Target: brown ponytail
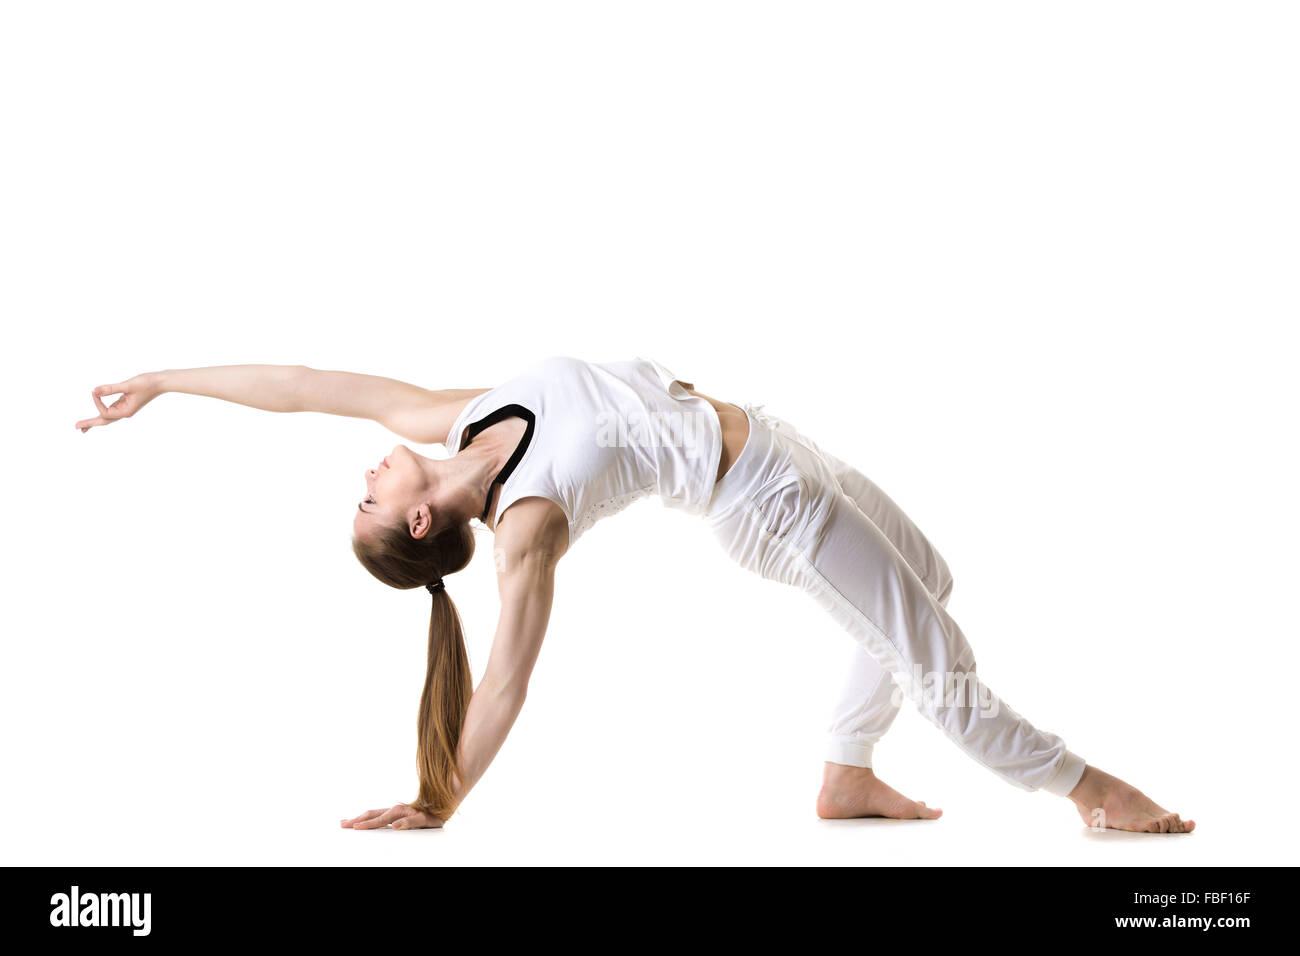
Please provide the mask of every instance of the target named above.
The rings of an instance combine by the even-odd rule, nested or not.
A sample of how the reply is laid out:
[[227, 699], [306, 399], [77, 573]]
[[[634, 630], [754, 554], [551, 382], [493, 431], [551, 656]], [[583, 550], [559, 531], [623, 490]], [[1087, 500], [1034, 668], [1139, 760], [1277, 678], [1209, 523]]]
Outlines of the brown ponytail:
[[[473, 690], [471, 674], [461, 618], [445, 587], [432, 592], [426, 678], [419, 706], [417, 763], [420, 793], [409, 805], [445, 821], [456, 809], [456, 784], [462, 776], [457, 754], [465, 717]], [[473, 555], [475, 540], [469, 522], [462, 522], [416, 540], [404, 525], [381, 529], [364, 541], [352, 538], [352, 551], [371, 574], [392, 587], [403, 589], [422, 588], [466, 567]]]

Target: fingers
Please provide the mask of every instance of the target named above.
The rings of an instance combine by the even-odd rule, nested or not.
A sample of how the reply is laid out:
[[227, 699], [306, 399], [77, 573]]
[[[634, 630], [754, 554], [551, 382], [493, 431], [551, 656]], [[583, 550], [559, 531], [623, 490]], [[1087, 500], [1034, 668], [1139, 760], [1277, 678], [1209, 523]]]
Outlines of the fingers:
[[120, 383], [116, 384], [108, 384], [96, 386], [92, 392], [97, 402], [101, 396], [105, 396], [117, 394], [125, 392], [125, 383]]
[[347, 820], [341, 820], [341, 826], [346, 827], [353, 827], [359, 823], [381, 815], [388, 811], [382, 809], [375, 809], [367, 812]]
[[[102, 417], [109, 419], [116, 419], [122, 417], [126, 414], [130, 396], [123, 391], [122, 387], [118, 386], [107, 385], [96, 387], [92, 392], [92, 397], [96, 404]], [[106, 406], [101, 399], [101, 395], [110, 395], [119, 392], [124, 393], [110, 405]]]
[[105, 391], [110, 386], [99, 386], [92, 390], [92, 397], [101, 414], [107, 416], [108, 409], [100, 398], [101, 394], [113, 394]]
[[74, 426], [84, 433], [91, 427], [102, 426], [110, 424], [123, 418], [121, 415], [113, 416], [110, 408], [109, 413], [110, 417], [102, 415], [80, 421]]
[[399, 805], [381, 813], [377, 816], [370, 816], [354, 825], [354, 829], [372, 829], [386, 826], [396, 819], [408, 812], [409, 808]]
[[[92, 419], [86, 419], [77, 423], [75, 427], [84, 434], [89, 428], [104, 425], [128, 417], [127, 397], [122, 384], [96, 386], [91, 392], [92, 398], [99, 412], [98, 416]], [[123, 393], [121, 398], [117, 399], [112, 405], [106, 405], [102, 400], [102, 396], [117, 394]]]
[[427, 813], [418, 811], [408, 805], [400, 804], [386, 810], [373, 810], [352, 819], [340, 821], [342, 827], [357, 829], [377, 829], [391, 825], [394, 830], [405, 830], [425, 828], [437, 828], [442, 826], [443, 821]]

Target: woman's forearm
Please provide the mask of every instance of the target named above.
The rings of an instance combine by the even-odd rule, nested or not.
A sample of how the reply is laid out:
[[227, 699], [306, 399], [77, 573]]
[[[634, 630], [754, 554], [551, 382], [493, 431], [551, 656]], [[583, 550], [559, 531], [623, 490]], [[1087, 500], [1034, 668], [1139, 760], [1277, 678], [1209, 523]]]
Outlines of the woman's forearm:
[[458, 751], [458, 761], [465, 776], [455, 787], [457, 807], [483, 775], [499, 751], [522, 708], [525, 697], [524, 691], [516, 687], [497, 689], [485, 681], [473, 692], [462, 729]]
[[231, 365], [185, 369], [169, 369], [154, 373], [158, 391], [191, 394], [219, 399], [267, 411], [282, 412], [302, 411], [309, 369], [301, 365]]

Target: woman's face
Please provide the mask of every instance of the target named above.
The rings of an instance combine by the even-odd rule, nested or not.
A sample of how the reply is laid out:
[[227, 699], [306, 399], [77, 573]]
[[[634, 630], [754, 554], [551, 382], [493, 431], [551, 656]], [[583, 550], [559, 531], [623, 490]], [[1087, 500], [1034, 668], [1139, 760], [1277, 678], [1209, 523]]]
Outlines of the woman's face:
[[427, 503], [432, 490], [428, 474], [422, 466], [421, 457], [400, 443], [379, 463], [365, 472], [365, 491], [354, 520], [354, 534], [361, 536], [378, 527], [404, 525], [419, 535], [418, 528], [422, 515], [427, 522]]

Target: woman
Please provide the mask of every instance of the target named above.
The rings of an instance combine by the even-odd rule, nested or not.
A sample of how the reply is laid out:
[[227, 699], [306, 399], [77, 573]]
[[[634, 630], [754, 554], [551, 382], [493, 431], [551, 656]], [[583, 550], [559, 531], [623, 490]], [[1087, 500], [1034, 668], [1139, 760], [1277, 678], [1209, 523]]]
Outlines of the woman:
[[[548, 623], [556, 564], [593, 523], [652, 493], [671, 506], [703, 516], [729, 555], [749, 571], [804, 589], [851, 633], [856, 653], [830, 733], [817, 812], [823, 818], [878, 816], [934, 820], [942, 811], [908, 799], [874, 776], [871, 750], [896, 716], [903, 689], [922, 713], [973, 758], [1014, 786], [1068, 797], [1089, 826], [1162, 833], [1191, 832], [1195, 824], [1161, 808], [1132, 786], [1090, 765], [1052, 734], [1039, 730], [1000, 701], [977, 676], [973, 650], [945, 608], [953, 581], [944, 559], [905, 514], [875, 484], [760, 405], [727, 403], [699, 392], [650, 358], [598, 364], [557, 356], [539, 363], [494, 389], [431, 390], [381, 377], [295, 366], [230, 366], [154, 372], [92, 390], [99, 414], [76, 424], [82, 432], [129, 417], [165, 391], [203, 395], [271, 411], [312, 411], [371, 419], [410, 441], [445, 445], [451, 457], [430, 459], [400, 444], [365, 474], [365, 491], [353, 515], [353, 551], [372, 576], [397, 589], [427, 588], [431, 595], [427, 674], [418, 719], [419, 794], [411, 803], [368, 812], [340, 824], [357, 829], [438, 827], [449, 819], [496, 755], [518, 714]], [[445, 579], [468, 565], [474, 551], [473, 519], [492, 529], [501, 603], [499, 623], [483, 679], [473, 688], [461, 623]]]

